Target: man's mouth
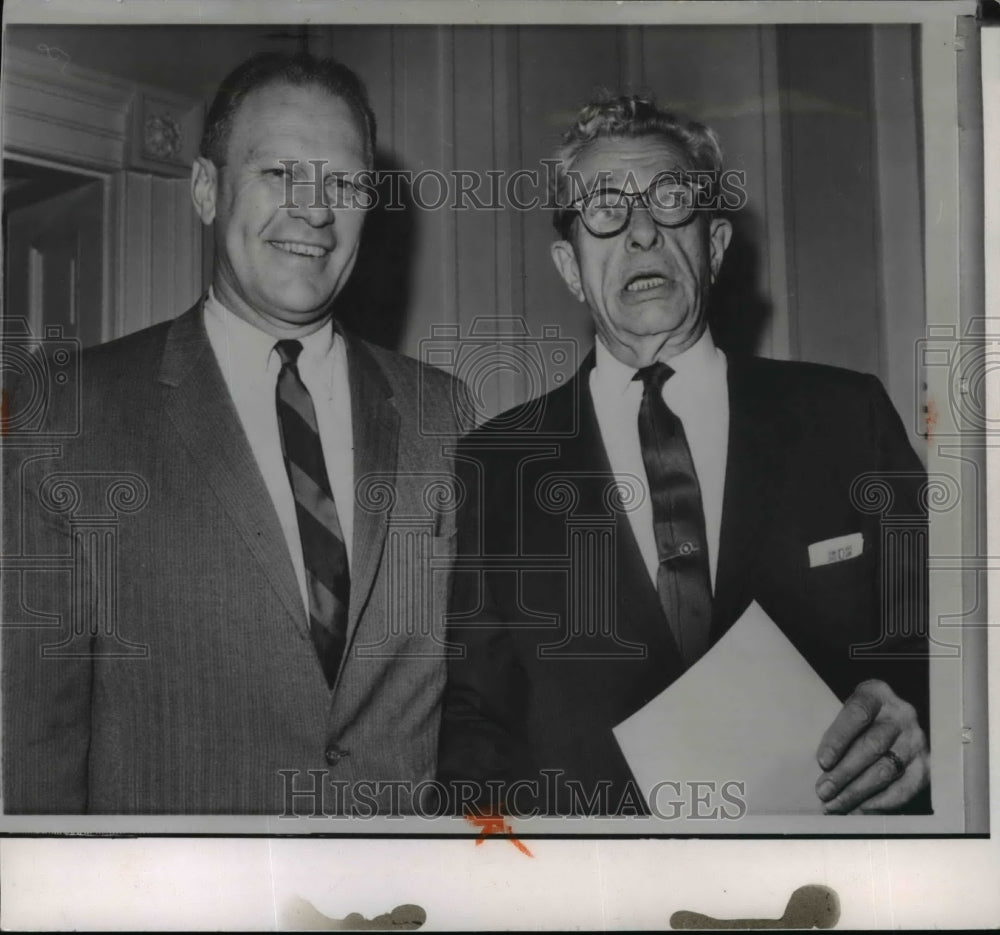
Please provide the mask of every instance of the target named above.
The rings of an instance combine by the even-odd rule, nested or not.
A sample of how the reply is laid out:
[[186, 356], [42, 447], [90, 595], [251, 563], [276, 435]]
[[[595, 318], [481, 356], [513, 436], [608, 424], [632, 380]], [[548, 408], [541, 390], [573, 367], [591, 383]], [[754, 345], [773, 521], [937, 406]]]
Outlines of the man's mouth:
[[657, 274], [641, 274], [631, 279], [626, 285], [625, 291], [631, 293], [637, 293], [653, 289], [666, 284], [668, 282], [664, 277]]
[[321, 258], [327, 255], [331, 251], [321, 246], [291, 241], [277, 241], [271, 240], [269, 242], [271, 246], [290, 254], [315, 258]]

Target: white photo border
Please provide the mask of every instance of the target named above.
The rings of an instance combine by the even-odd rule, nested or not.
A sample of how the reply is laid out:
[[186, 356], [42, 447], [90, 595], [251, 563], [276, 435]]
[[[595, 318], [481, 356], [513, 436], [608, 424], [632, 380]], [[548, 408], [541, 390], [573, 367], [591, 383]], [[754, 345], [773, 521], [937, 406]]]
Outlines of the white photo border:
[[[357, 911], [370, 918], [407, 902], [425, 907], [428, 928], [663, 928], [676, 910], [691, 909], [726, 918], [778, 918], [794, 888], [810, 882], [830, 887], [840, 897], [840, 925], [846, 928], [977, 927], [1000, 923], [1000, 898], [994, 885], [1000, 857], [994, 838], [954, 838], [954, 824], [935, 814], [924, 823], [906, 818], [907, 839], [891, 838], [894, 816], [885, 817], [882, 831], [850, 830], [851, 818], [844, 818], [844, 839], [798, 824], [794, 833], [821, 836], [779, 840], [628, 840], [590, 837], [621, 832], [619, 826], [587, 826], [585, 840], [565, 840], [562, 832], [531, 828], [523, 837], [530, 859], [502, 838], [474, 845], [468, 838], [429, 838], [423, 821], [415, 838], [396, 819], [365, 823], [358, 837], [344, 837], [340, 819], [328, 828], [337, 838], [302, 839], [279, 819], [207, 818], [165, 820], [154, 836], [135, 839], [20, 837], [47, 833], [137, 835], [150, 830], [146, 817], [117, 816], [97, 823], [85, 817], [52, 819], [51, 832], [35, 819], [3, 818], [0, 858], [3, 927], [220, 928], [294, 927], [297, 898], [334, 919]], [[958, 134], [935, 130], [959, 125], [958, 90], [954, 69], [955, 17], [976, 14], [973, 2], [909, 4], [892, 2], [623, 4], [555, 3], [520, 4], [424, 2], [347, 4], [324, 2], [268, 3], [243, 1], [237, 18], [276, 23], [311, 22], [512, 22], [920, 22], [924, 130], [925, 204], [939, 211], [924, 227], [927, 323], [960, 328]], [[78, 23], [231, 22], [237, 6], [228, 0], [166, 0], [35, 2], [8, 0], [4, 21]], [[1000, 256], [1000, 29], [982, 29], [984, 132], [986, 220], [985, 256]], [[934, 758], [935, 800], [967, 795], [959, 740], [934, 731], [932, 748], [956, 753]], [[932, 523], [931, 554], [961, 555], [969, 518], [958, 511]], [[932, 683], [937, 724], [957, 721], [966, 703], [961, 682], [938, 673]], [[952, 586], [935, 585], [931, 598], [932, 621], [954, 612], [962, 593], [959, 571]], [[989, 811], [993, 822], [998, 813], [997, 725], [990, 729]], [[986, 264], [987, 322], [1000, 314], [1000, 273], [996, 264]], [[994, 507], [1000, 463], [987, 438], [988, 507]], [[981, 626], [973, 642], [997, 667], [1000, 653]], [[927, 376], [930, 396], [947, 395], [946, 374], [936, 370]], [[940, 445], [931, 452], [928, 469], [953, 472]], [[988, 565], [989, 594], [1000, 594], [998, 570]], [[988, 555], [1000, 554], [998, 534], [988, 525]], [[1000, 403], [991, 391], [987, 422], [1000, 417]], [[1000, 711], [996, 683], [990, 685], [988, 708]]]

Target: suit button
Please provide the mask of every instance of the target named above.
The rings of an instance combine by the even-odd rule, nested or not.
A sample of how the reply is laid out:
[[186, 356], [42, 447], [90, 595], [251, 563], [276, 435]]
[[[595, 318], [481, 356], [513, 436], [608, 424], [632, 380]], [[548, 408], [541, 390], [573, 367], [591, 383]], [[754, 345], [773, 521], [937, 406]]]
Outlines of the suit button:
[[343, 758], [349, 755], [349, 751], [343, 750], [335, 745], [329, 745], [325, 751], [325, 760], [330, 765], [335, 765]]

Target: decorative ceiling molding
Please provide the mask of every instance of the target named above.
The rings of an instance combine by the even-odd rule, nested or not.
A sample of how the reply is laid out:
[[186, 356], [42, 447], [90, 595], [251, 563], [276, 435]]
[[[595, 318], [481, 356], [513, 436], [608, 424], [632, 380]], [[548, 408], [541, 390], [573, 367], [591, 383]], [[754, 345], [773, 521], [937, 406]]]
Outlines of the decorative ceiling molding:
[[107, 171], [131, 169], [176, 177], [187, 175], [197, 148], [203, 114], [202, 103], [160, 88], [154, 88], [74, 65], [51, 50], [32, 52], [8, 46], [4, 54], [4, 153], [28, 155], [72, 165]]

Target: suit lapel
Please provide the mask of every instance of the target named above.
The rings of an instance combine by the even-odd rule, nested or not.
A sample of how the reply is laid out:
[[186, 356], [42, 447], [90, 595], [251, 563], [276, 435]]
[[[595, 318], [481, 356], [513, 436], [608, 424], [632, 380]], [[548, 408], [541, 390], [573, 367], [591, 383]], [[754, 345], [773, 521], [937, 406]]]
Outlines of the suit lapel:
[[[399, 413], [391, 402], [392, 390], [371, 353], [357, 337], [346, 334], [351, 390], [351, 412], [354, 449], [354, 484], [356, 493], [365, 489], [365, 479], [377, 476], [395, 488], [399, 426]], [[362, 611], [368, 601], [382, 558], [389, 518], [385, 511], [365, 502], [372, 498], [356, 496], [352, 555], [351, 588], [347, 642], [349, 646], [357, 628]]]
[[168, 332], [159, 379], [166, 388], [165, 409], [202, 473], [287, 610], [301, 631], [307, 634], [306, 611], [278, 517], [205, 332], [201, 301], [196, 306], [175, 321]]
[[778, 503], [777, 495], [784, 485], [784, 453], [797, 432], [781, 397], [780, 388], [763, 381], [752, 359], [731, 358], [728, 365], [728, 379], [730, 414], [720, 545], [713, 610], [712, 638], [717, 639], [734, 622], [753, 599], [753, 570], [757, 561], [767, 559], [763, 554], [770, 522]]

